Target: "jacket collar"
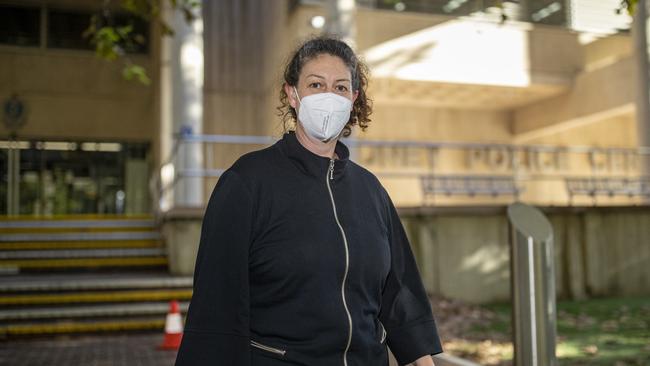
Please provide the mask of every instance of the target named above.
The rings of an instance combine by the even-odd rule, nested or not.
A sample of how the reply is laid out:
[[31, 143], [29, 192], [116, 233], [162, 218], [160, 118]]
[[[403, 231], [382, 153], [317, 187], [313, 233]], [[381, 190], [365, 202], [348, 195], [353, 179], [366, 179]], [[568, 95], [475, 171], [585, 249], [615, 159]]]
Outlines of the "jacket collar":
[[[303, 146], [298, 140], [293, 130], [283, 134], [283, 138], [276, 143], [282, 152], [303, 172], [312, 176], [325, 178], [329, 168], [330, 158], [325, 157], [315, 154]], [[335, 152], [338, 157], [335, 161], [334, 166], [334, 179], [340, 178], [344, 173], [349, 160], [349, 148], [339, 140], [336, 144], [335, 148]]]

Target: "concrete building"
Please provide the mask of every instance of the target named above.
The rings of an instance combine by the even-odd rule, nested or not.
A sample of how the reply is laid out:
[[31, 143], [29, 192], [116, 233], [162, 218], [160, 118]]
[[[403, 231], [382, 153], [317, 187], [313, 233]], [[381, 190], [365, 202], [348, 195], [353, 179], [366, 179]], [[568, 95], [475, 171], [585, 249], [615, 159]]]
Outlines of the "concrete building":
[[[504, 205], [517, 200], [545, 207], [555, 226], [558, 258], [558, 293], [567, 297], [648, 293], [650, 287], [649, 181], [645, 172], [645, 134], [649, 122], [639, 110], [649, 103], [636, 98], [647, 85], [647, 72], [637, 63], [639, 51], [630, 30], [632, 19], [624, 12], [617, 14], [618, 0], [527, 0], [496, 7], [497, 1], [423, 0], [398, 1], [360, 0], [345, 9], [346, 32], [371, 69], [370, 95], [375, 102], [371, 125], [366, 132], [355, 131], [348, 141], [354, 159], [377, 174], [401, 210], [428, 290], [477, 303], [508, 298], [508, 244]], [[0, 212], [3, 216], [3, 242], [12, 243], [14, 254], [0, 261], [4, 273], [58, 270], [68, 263], [105, 270], [154, 269], [188, 277], [192, 273], [204, 205], [220, 173], [244, 152], [268, 145], [281, 136], [283, 128], [275, 113], [283, 61], [299, 41], [332, 26], [332, 13], [326, 1], [217, 0], [204, 3], [198, 18], [190, 25], [168, 8], [164, 15], [177, 32], [174, 38], [161, 37], [160, 25], [135, 22], [147, 40], [127, 53], [129, 60], [147, 67], [152, 82], [147, 86], [121, 78], [122, 63], [99, 60], [81, 36], [90, 16], [110, 10], [121, 20], [127, 17], [117, 9], [102, 9], [102, 2], [71, 0], [0, 0], [0, 95], [4, 112], [0, 135]], [[53, 232], [52, 217], [70, 221], [70, 235], [85, 231], [102, 232], [97, 221], [112, 219], [110, 234], [129, 245], [103, 244], [73, 236], [80, 244], [73, 254], [69, 244], [42, 244], [44, 237], [20, 236], [25, 232], [48, 237]], [[187, 283], [165, 282], [159, 291], [188, 297]], [[37, 254], [16, 253], [31, 250], [48, 250], [49, 263]], [[87, 261], [69, 262], [71, 254]], [[113, 240], [101, 235], [92, 240]]]

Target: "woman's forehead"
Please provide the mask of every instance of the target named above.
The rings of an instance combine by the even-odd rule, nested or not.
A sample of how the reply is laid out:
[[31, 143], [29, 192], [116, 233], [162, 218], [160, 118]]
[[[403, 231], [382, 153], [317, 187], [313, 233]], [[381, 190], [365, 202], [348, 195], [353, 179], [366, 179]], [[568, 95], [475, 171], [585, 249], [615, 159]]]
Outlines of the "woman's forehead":
[[320, 77], [328, 79], [339, 80], [344, 79], [349, 81], [351, 74], [349, 69], [340, 57], [335, 56], [328, 54], [320, 54], [305, 63], [301, 71], [300, 76], [301, 78], [306, 77]]

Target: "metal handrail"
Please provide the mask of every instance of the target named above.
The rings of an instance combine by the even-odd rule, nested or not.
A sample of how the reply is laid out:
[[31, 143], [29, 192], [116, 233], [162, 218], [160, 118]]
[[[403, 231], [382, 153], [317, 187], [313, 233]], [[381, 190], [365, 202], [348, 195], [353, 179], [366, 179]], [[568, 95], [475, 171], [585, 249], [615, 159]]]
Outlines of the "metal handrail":
[[[369, 146], [407, 147], [422, 148], [465, 148], [472, 149], [501, 148], [515, 151], [528, 150], [533, 150], [543, 152], [568, 152], [581, 153], [604, 152], [619, 153], [624, 152], [646, 154], [650, 155], [650, 147], [640, 147], [636, 148], [624, 147], [598, 147], [582, 145], [572, 145], [568, 146], [535, 144], [527, 145], [499, 143], [449, 142], [440, 142], [405, 140], [379, 140], [359, 139], [349, 138], [340, 138], [348, 147]], [[240, 135], [218, 135], [196, 134], [191, 135], [187, 134], [175, 134], [174, 139], [194, 143], [202, 143], [253, 144], [271, 144], [279, 139], [272, 136]]]

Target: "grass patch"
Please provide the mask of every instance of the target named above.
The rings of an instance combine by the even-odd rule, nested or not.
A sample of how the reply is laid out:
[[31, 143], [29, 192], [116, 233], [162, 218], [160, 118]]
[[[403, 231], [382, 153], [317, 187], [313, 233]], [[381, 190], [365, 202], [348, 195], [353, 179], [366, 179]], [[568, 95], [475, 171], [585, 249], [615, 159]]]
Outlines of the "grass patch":
[[[560, 365], [574, 366], [583, 365], [645, 366], [650, 365], [650, 297], [593, 299], [582, 301], [562, 301], [557, 304], [558, 315], [557, 324], [558, 337], [557, 342], [557, 353]], [[483, 319], [472, 324], [460, 338], [455, 338], [444, 344], [450, 353], [474, 360], [485, 365], [512, 365], [512, 352], [510, 322], [510, 304], [494, 304], [480, 307], [480, 312], [487, 315]]]

